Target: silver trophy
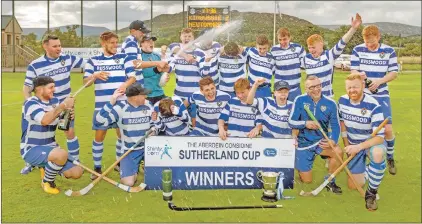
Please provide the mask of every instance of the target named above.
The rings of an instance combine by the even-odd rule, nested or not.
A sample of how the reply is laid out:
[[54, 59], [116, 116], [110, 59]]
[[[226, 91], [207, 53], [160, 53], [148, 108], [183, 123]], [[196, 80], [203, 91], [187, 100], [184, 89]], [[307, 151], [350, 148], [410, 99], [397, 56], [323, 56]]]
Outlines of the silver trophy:
[[281, 173], [282, 172], [264, 172], [260, 170], [260, 171], [257, 172], [257, 179], [261, 182], [263, 183], [263, 196], [260, 198], [264, 201], [269, 202], [276, 202], [277, 200], [277, 186], [278, 178]]

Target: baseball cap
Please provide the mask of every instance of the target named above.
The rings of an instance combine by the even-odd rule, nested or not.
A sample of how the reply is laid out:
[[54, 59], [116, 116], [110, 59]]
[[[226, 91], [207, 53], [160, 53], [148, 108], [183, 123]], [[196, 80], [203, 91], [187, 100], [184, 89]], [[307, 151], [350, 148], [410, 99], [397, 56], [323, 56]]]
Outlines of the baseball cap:
[[145, 41], [150, 40], [156, 41], [157, 39], [157, 37], [153, 36], [152, 37], [150, 33], [146, 34], [141, 40], [141, 42]]
[[127, 97], [135, 96], [140, 95], [148, 95], [151, 91], [148, 89], [143, 88], [138, 82], [132, 84], [126, 88], [126, 92], [125, 93]]
[[274, 86], [274, 91], [276, 91], [284, 88], [285, 89], [289, 89], [289, 84], [287, 82], [283, 81], [279, 81], [275, 83]]
[[143, 32], [144, 33], [150, 33], [151, 31], [145, 26], [144, 22], [139, 20], [136, 20], [132, 22], [129, 26], [129, 30], [132, 29], [139, 30]]

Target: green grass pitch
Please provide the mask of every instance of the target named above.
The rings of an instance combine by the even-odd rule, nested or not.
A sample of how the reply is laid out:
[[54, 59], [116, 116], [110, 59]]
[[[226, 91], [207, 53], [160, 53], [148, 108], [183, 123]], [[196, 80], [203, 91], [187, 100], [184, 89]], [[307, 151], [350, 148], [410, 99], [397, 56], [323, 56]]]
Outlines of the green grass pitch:
[[[88, 185], [91, 181], [87, 171], [80, 180], [68, 180], [58, 176], [56, 182], [61, 190], [60, 195], [49, 195], [43, 192], [40, 186], [39, 169], [25, 176], [18, 174], [24, 163], [19, 154], [21, 111], [20, 103], [23, 99], [21, 92], [24, 79], [24, 73], [2, 73], [2, 172], [2, 222], [421, 222], [421, 76], [420, 72], [402, 74], [390, 86], [392, 98], [394, 130], [396, 137], [395, 157], [397, 161], [398, 173], [395, 177], [387, 172], [379, 190], [380, 197], [378, 212], [368, 212], [365, 208], [364, 199], [359, 196], [358, 192], [347, 189], [345, 172], [340, 173], [337, 182], [344, 191], [343, 195], [336, 195], [323, 191], [316, 197], [302, 197], [298, 195], [301, 189], [308, 191], [320, 185], [326, 172], [323, 160], [316, 158], [314, 168], [314, 182], [306, 187], [296, 181], [294, 190], [286, 190], [284, 195], [295, 196], [293, 200], [278, 201], [285, 207], [280, 209], [269, 209], [177, 212], [167, 209], [167, 203], [162, 200], [162, 192], [152, 190], [136, 193], [126, 193], [107, 183], [103, 180], [91, 190], [88, 195], [73, 198], [66, 196], [63, 192], [68, 189], [78, 190]], [[239, 205], [258, 205], [266, 203], [260, 200], [262, 190], [208, 190], [174, 191], [174, 203], [179, 206], [216, 206]], [[91, 128], [94, 96], [92, 86], [79, 94], [76, 101], [76, 133], [79, 138], [81, 149], [81, 162], [92, 168], [91, 144], [94, 134]], [[115, 159], [115, 134], [112, 130], [106, 137], [104, 148], [103, 165], [108, 168]], [[347, 73], [337, 71], [334, 76], [335, 99], [345, 93], [344, 78]], [[71, 85], [75, 91], [82, 84], [82, 74], [73, 72]], [[66, 147], [65, 138], [61, 131], [57, 131], [57, 141], [62, 147]], [[171, 94], [175, 86], [173, 78], [166, 88], [166, 94]], [[118, 173], [113, 171], [108, 177], [118, 181]], [[142, 172], [138, 178], [138, 183], [144, 179]]]

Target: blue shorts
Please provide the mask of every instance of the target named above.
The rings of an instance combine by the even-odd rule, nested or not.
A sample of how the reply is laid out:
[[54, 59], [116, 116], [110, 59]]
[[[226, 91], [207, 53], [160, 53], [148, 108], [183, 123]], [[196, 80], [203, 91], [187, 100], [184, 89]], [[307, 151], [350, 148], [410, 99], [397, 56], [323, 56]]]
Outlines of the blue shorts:
[[384, 119], [388, 117], [390, 117], [388, 124], [392, 124], [392, 113], [391, 106], [390, 97], [373, 97], [377, 100], [381, 107], [384, 117]]
[[118, 126], [116, 122], [111, 124], [107, 126], [97, 125], [95, 123], [95, 118], [97, 114], [100, 111], [94, 111], [92, 123], [92, 130], [105, 130], [118, 128]]
[[[295, 168], [300, 172], [307, 172], [311, 170], [313, 166], [313, 163], [315, 159], [316, 155], [320, 155], [323, 150], [323, 149], [318, 146], [318, 144], [316, 145], [302, 150], [296, 149], [295, 160]], [[322, 158], [326, 158], [325, 156], [321, 156]]]
[[263, 86], [265, 87], [260, 87], [256, 90], [256, 94], [255, 96], [256, 98], [260, 98], [271, 97], [272, 96], [271, 89], [269, 86]]
[[361, 174], [365, 172], [366, 168], [366, 158], [370, 156], [370, 151], [372, 151], [375, 147], [379, 147], [383, 149], [386, 154], [386, 152], [387, 150], [384, 141], [384, 144], [381, 144], [373, 146], [369, 149], [363, 150], [358, 153], [347, 165], [349, 169], [352, 174]]
[[294, 101], [296, 97], [300, 96], [302, 93], [300, 88], [299, 87], [297, 88], [289, 91], [288, 100], [289, 101], [293, 102]]
[[[35, 146], [28, 151], [24, 157], [24, 161], [32, 165], [32, 166], [41, 167], [45, 167], [45, 166], [48, 162], [48, 156], [51, 151], [57, 147], [49, 146]], [[77, 165], [75, 165], [69, 161], [68, 160], [59, 173], [65, 172], [67, 170]]]
[[135, 150], [131, 152], [125, 157], [120, 161], [120, 178], [122, 178], [135, 175], [138, 173], [140, 164], [142, 162], [140, 161], [144, 159], [144, 150]]
[[191, 105], [193, 104], [189, 105], [188, 110], [189, 114], [191, 118], [196, 118], [197, 106], [195, 105]]

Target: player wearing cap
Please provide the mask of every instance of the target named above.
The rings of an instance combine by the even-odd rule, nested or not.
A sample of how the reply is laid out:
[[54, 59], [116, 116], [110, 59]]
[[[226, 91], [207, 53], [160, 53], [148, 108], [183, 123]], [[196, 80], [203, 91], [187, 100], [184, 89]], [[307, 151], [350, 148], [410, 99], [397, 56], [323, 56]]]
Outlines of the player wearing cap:
[[[108, 127], [111, 123], [116, 123], [120, 131], [122, 143], [122, 149], [123, 153], [133, 146], [140, 138], [144, 136], [147, 131], [151, 129], [154, 125], [152, 121], [152, 116], [153, 110], [152, 106], [146, 98], [149, 91], [145, 89], [138, 83], [133, 83], [124, 91], [121, 89], [116, 89], [111, 97], [109, 102], [106, 103], [96, 115], [95, 120], [97, 126], [101, 126]], [[134, 148], [134, 150], [121, 160], [120, 165], [120, 173], [121, 183], [132, 187], [135, 184], [141, 160], [144, 158], [144, 142], [142, 142]], [[124, 95], [126, 93], [127, 100], [117, 103], [118, 98]], [[154, 131], [152, 134], [156, 134]]]
[[[279, 81], [274, 84], [274, 97], [268, 97], [258, 98], [258, 109], [262, 117], [261, 121], [263, 129], [262, 133], [262, 137], [273, 138], [291, 138], [292, 130], [288, 123], [289, 114], [291, 110], [292, 106], [292, 102], [287, 101], [289, 93], [289, 84], [284, 81]], [[247, 100], [247, 104], [252, 104], [255, 98], [256, 91], [260, 85], [262, 85], [267, 80], [264, 78], [258, 78], [254, 84], [249, 92]]]

